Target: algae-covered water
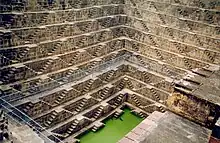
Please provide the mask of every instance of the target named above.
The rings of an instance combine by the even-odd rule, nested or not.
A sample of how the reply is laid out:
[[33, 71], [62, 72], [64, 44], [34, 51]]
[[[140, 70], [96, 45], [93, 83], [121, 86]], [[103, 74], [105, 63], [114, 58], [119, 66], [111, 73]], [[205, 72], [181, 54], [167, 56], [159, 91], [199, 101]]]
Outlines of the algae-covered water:
[[80, 141], [80, 143], [115, 143], [125, 136], [128, 133], [143, 120], [143, 119], [129, 112], [131, 111], [131, 110], [127, 108], [124, 109], [124, 113], [120, 118], [116, 119], [116, 118], [109, 119], [103, 122], [106, 124], [104, 128], [101, 129], [94, 133], [95, 132], [90, 131], [83, 135], [79, 137]]

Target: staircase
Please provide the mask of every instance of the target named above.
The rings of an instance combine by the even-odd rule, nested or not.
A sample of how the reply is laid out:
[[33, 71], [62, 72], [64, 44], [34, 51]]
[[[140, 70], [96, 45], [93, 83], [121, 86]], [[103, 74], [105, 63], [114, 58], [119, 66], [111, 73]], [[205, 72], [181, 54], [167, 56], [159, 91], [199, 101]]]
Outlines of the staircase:
[[168, 69], [166, 65], [164, 64], [162, 65], [165, 70], [168, 76], [169, 75], [171, 77], [173, 77], [174, 76], [171, 71], [172, 70]]
[[163, 113], [166, 112], [165, 108], [163, 106], [159, 106], [160, 113], [161, 112]]
[[94, 61], [88, 66], [88, 70], [90, 70], [97, 66], [99, 62], [100, 61]]
[[59, 105], [68, 93], [68, 91], [64, 90], [58, 97], [55, 101], [56, 104]]
[[174, 44], [176, 48], [179, 52], [179, 53], [183, 53], [184, 52], [181, 48], [179, 44], [180, 43], [175, 42], [172, 44]]
[[147, 72], [145, 71], [142, 72], [144, 79], [144, 81], [148, 82], [146, 83], [151, 83], [151, 81]]
[[[136, 12], [136, 13], [138, 16], [138, 17], [143, 19], [143, 17], [139, 11], [138, 8], [135, 8]], [[149, 29], [143, 21], [142, 20], [140, 21], [145, 30], [149, 31]], [[135, 7], [136, 7], [136, 3], [132, 0], [130, 0], [130, 1], [134, 7]]]
[[172, 39], [175, 39], [175, 37], [174, 37], [172, 32], [171, 32], [170, 28], [166, 27], [167, 32], [168, 31], [170, 37], [171, 35]]
[[64, 78], [63, 79], [64, 82], [68, 82], [68, 81], [71, 76], [72, 75], [73, 75], [75, 71], [73, 69], [69, 69], [71, 70], [68, 70], [68, 72]]
[[24, 107], [23, 111], [27, 113], [29, 111], [34, 107], [34, 104], [30, 102], [29, 104]]
[[139, 49], [138, 45], [134, 44], [133, 43], [132, 48], [136, 53], [137, 51], [138, 53]]
[[122, 47], [122, 40], [120, 39], [116, 41], [115, 41], [112, 47], [112, 49], [115, 49], [119, 47]]
[[46, 25], [49, 15], [49, 12], [48, 14], [43, 16], [42, 20], [40, 21], [39, 25]]
[[203, 8], [205, 7], [205, 4], [200, 1], [202, 0], [198, 0], [200, 6]]
[[81, 103], [80, 101], [80, 104], [76, 107], [75, 111], [78, 112], [80, 112], [83, 108], [88, 102], [88, 99], [84, 98], [83, 99]]
[[19, 54], [16, 60], [20, 61], [22, 59], [26, 56], [24, 55], [28, 55], [27, 54], [30, 49], [31, 48], [26, 48], [22, 51], [23, 52]]
[[126, 82], [127, 85], [129, 89], [133, 89], [134, 87], [131, 81], [128, 79]]
[[[29, 92], [32, 93], [39, 92], [39, 88], [45, 83], [44, 79], [40, 78], [36, 80], [33, 85], [29, 88]], [[41, 89], [42, 89], [42, 88], [41, 87]]]
[[94, 82], [94, 80], [90, 79], [86, 85], [83, 90], [84, 93], [87, 93], [90, 89], [92, 85]]
[[124, 97], [123, 93], [122, 95], [121, 93], [117, 98], [115, 102], [114, 103], [114, 104], [117, 108], [121, 103]]
[[67, 77], [70, 77], [74, 72], [74, 70], [72, 69], [70, 69], [67, 74]]
[[108, 74], [105, 79], [108, 83], [109, 82], [111, 78], [112, 78], [115, 73], [114, 69], [113, 71], [112, 69]]
[[97, 38], [98, 43], [99, 42], [102, 42], [102, 39], [106, 37], [103, 36], [105, 35], [104, 32], [100, 32], [99, 34], [100, 34]]
[[[34, 86], [34, 88], [38, 88], [45, 84], [45, 82], [46, 82], [48, 81], [44, 81], [47, 79], [43, 79], [41, 78], [37, 80]], [[36, 92], [36, 91], [35, 90], [35, 92]]]
[[63, 28], [62, 27], [61, 31], [57, 31], [60, 32], [56, 35], [61, 38], [62, 37], [64, 37], [64, 35], [63, 35], [67, 30], [69, 27], [67, 26]]
[[65, 136], [61, 134], [55, 133], [53, 132], [52, 134], [58, 138], [62, 140], [66, 137]]
[[183, 58], [184, 64], [190, 69], [192, 69], [192, 67], [189, 63], [187, 59], [184, 57]]
[[136, 56], [138, 60], [141, 64], [141, 65], [145, 66], [146, 64], [143, 60], [141, 56], [140, 55], [136, 55]]
[[93, 118], [94, 117], [96, 119], [98, 119], [102, 113], [104, 108], [103, 106], [100, 106], [94, 114]]
[[28, 92], [32, 94], [36, 92], [38, 87], [40, 83], [40, 79], [34, 83], [33, 82], [31, 86], [29, 86], [28, 91]]
[[133, 99], [135, 103], [138, 107], [142, 105], [141, 104], [139, 100], [137, 99], [136, 95], [133, 94], [132, 96], [132, 100]]
[[156, 48], [157, 46], [157, 44], [153, 38], [152, 35], [148, 35], [150, 34], [147, 35], [151, 42]]
[[150, 90], [155, 98], [157, 100], [155, 101], [160, 101], [160, 98], [154, 88], [150, 88]]
[[139, 116], [142, 118], [146, 118], [146, 116], [143, 112], [139, 112]]
[[189, 24], [187, 20], [185, 20], [185, 24], [189, 29], [189, 31], [192, 31], [193, 30], [191, 26]]
[[44, 67], [40, 69], [40, 72], [44, 72], [47, 68], [48, 69], [49, 66], [53, 64], [52, 63], [55, 61], [51, 59], [49, 60], [48, 60], [44, 66], [42, 66]]
[[94, 126], [93, 125], [92, 131], [95, 132], [98, 130], [98, 127]]
[[98, 46], [98, 49], [97, 47], [94, 53], [95, 56], [99, 56], [101, 49], [102, 51], [102, 46], [100, 46], [102, 45]]
[[58, 42], [51, 50], [48, 54], [49, 55], [53, 55], [53, 54], [56, 50], [62, 46], [62, 43], [61, 45], [62, 42]]
[[58, 113], [55, 111], [53, 111], [50, 116], [49, 116], [47, 121], [46, 121], [44, 125], [47, 127], [49, 127], [57, 116], [58, 116]]
[[203, 44], [198, 37], [197, 34], [194, 34], [194, 36], [196, 40], [199, 44], [199, 46], [203, 46]]
[[99, 99], [103, 100], [106, 96], [108, 93], [110, 89], [109, 87], [105, 87], [102, 91], [100, 96]]
[[3, 76], [4, 80], [4, 81], [8, 81], [15, 73], [17, 69], [14, 67], [13, 67], [7, 72], [9, 73], [7, 73]]
[[163, 56], [161, 54], [158, 50], [159, 49], [155, 49], [156, 55], [160, 58], [158, 59], [163, 60]]
[[123, 89], [125, 86], [125, 81], [123, 80], [119, 83], [118, 87], [119, 89]]
[[67, 130], [67, 134], [69, 135], [73, 133], [73, 132], [77, 127], [77, 126], [79, 123], [79, 121], [75, 119], [74, 121]]
[[125, 112], [122, 110], [118, 110], [114, 113], [114, 117], [117, 118]]
[[160, 20], [162, 23], [163, 24], [165, 25], [166, 23], [164, 19], [160, 13], [158, 13], [158, 16]]
[[120, 115], [119, 111], [118, 113], [117, 111], [114, 115], [115, 118], [118, 118]]
[[31, 35], [30, 35], [28, 40], [31, 41], [33, 41], [36, 37], [37, 36], [38, 36], [41, 31], [41, 29], [39, 28]]
[[215, 61], [214, 57], [210, 54], [211, 53], [207, 51], [209, 50], [205, 50], [204, 53], [205, 54], [206, 54], [212, 63]]
[[70, 62], [71, 64], [75, 64], [76, 62], [76, 61], [80, 55], [82, 53], [78, 52], [77, 52]]
[[119, 53], [113, 53], [112, 55], [111, 53], [111, 58], [108, 60], [113, 60], [117, 58], [118, 54]]
[[93, 126], [92, 131], [95, 132], [99, 129], [105, 125], [104, 123], [100, 122], [98, 123], [97, 123]]

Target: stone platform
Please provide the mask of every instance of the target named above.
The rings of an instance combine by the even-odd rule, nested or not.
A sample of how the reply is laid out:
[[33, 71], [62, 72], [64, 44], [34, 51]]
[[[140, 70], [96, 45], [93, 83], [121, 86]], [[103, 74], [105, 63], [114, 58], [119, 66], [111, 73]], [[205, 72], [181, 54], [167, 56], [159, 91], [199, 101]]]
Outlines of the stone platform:
[[207, 143], [211, 134], [211, 131], [199, 125], [188, 120], [173, 113], [168, 111], [164, 113], [162, 113], [155, 111], [149, 116], [141, 123], [117, 143], [178, 143]]

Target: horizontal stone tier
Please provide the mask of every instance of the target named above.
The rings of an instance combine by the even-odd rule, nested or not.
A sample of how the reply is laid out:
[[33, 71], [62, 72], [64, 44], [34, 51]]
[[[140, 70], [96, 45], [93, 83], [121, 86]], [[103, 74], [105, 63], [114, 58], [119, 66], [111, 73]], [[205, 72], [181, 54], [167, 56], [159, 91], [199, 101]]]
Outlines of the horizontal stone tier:
[[[219, 52], [213, 51], [206, 49], [200, 50], [196, 48], [191, 45], [189, 45], [172, 40], [160, 36], [154, 35], [149, 34], [151, 33], [145, 33], [141, 31], [134, 28], [131, 28], [127, 27], [125, 31], [126, 37], [129, 37], [134, 40], [137, 41], [141, 42], [139, 45], [144, 43], [149, 46], [149, 48], [153, 47], [152, 51], [157, 53], [159, 59], [165, 58], [166, 60], [166, 56], [168, 58], [169, 54], [173, 54], [183, 58], [183, 57], [192, 60], [202, 63], [211, 64], [219, 64], [219, 60], [218, 58]], [[131, 41], [130, 44], [131, 45], [133, 44], [133, 47], [137, 51], [141, 48], [136, 45], [135, 46]], [[142, 51], [149, 52], [145, 54], [147, 54], [150, 55], [149, 51], [145, 50], [142, 47]], [[164, 55], [162, 54], [161, 56], [160, 52], [158, 52], [158, 50], [160, 51], [163, 50]], [[175, 47], [175, 52], [174, 50]], [[172, 44], [172, 48], [171, 46]]]
[[[89, 72], [90, 69], [96, 66], [97, 63], [103, 64], [99, 61], [102, 61], [102, 59], [105, 64], [105, 61], [108, 62], [108, 60], [113, 60], [118, 57], [125, 52], [120, 48], [122, 47], [117, 47], [118, 49], [118, 53], [112, 50], [107, 53], [99, 56], [98, 58], [89, 54], [86, 50], [76, 53], [79, 55], [74, 59], [71, 57], [69, 57], [72, 62], [72, 64], [68, 63], [63, 60], [66, 60], [59, 57], [53, 58], [47, 60], [43, 60], [36, 62], [29, 63], [19, 67], [14, 66], [16, 67], [7, 68], [3, 70], [1, 70], [2, 74], [2, 81], [12, 86], [16, 87], [16, 89], [21, 90], [23, 86], [17, 84], [20, 83], [27, 84], [28, 82], [33, 81], [40, 78], [43, 79], [48, 78], [52, 78], [53, 80], [57, 80], [57, 84], [59, 81], [66, 80], [68, 81], [69, 77], [71, 79], [70, 75], [74, 73], [75, 72], [71, 69], [75, 69], [83, 71], [83, 70]], [[62, 75], [67, 77], [66, 78], [61, 80], [61, 77], [59, 77], [59, 73], [63, 73], [64, 71], [68, 71], [64, 74]], [[26, 81], [21, 80], [25, 77]], [[22, 78], [22, 75], [26, 75], [24, 76]], [[7, 77], [11, 77], [10, 79]]]
[[208, 24], [206, 23], [188, 19], [184, 18], [180, 18], [176, 16], [170, 15], [166, 13], [162, 13], [151, 11], [147, 9], [135, 9], [135, 7], [126, 7], [125, 12], [127, 16], [131, 16], [136, 17], [145, 21], [162, 25], [167, 25], [167, 26], [185, 30], [195, 32], [195, 33], [197, 32], [206, 35], [219, 37], [220, 28], [219, 25]]
[[209, 24], [218, 25], [220, 24], [219, 21], [220, 16], [219, 15], [219, 11], [210, 9], [200, 9], [197, 7], [188, 7], [181, 5], [173, 5], [166, 3], [154, 2], [150, 1], [146, 1], [136, 2], [135, 0], [135, 5], [131, 1], [133, 1], [133, 0], [129, 1], [126, 1], [127, 5], [125, 7], [128, 5], [130, 6], [134, 6], [139, 10], [142, 9], [146, 9], [150, 11], [157, 12], [164, 14], [165, 13], [176, 17], [183, 18], [195, 21], [203, 22]]
[[[156, 49], [157, 53], [164, 54], [167, 54], [167, 58], [166, 59], [164, 55], [163, 62], [174, 67], [178, 67], [179, 68], [188, 71], [186, 70], [190, 70], [196, 68], [203, 67], [209, 64], [202, 63], [199, 61], [187, 58], [183, 56], [179, 56], [174, 54], [169, 54], [159, 51], [157, 51]], [[159, 54], [156, 54], [155, 50], [154, 50], [153, 50], [151, 54], [151, 55], [145, 53], [144, 55], [143, 53], [144, 56], [155, 59], [156, 58], [157, 60], [161, 60], [161, 57], [160, 59]], [[164, 64], [163, 67], [164, 68], [166, 69], [166, 67]], [[141, 60], [144, 62], [144, 59]], [[169, 73], [169, 70], [166, 71]], [[146, 66], [148, 65], [146, 62]], [[172, 74], [169, 75], [172, 76]], [[140, 54], [139, 52], [138, 54]], [[169, 57], [170, 55], [170, 59]]]
[[[90, 33], [73, 36], [66, 38], [66, 40], [62, 41], [54, 40], [56, 41], [48, 41], [44, 43], [41, 43], [37, 45], [25, 45], [22, 47], [15, 47], [12, 49], [2, 49], [2, 55], [8, 59], [6, 60], [10, 61], [10, 65], [11, 64], [15, 63], [16, 64], [20, 62], [25, 62], [26, 60], [26, 64], [29, 60], [38, 60], [43, 59], [47, 57], [61, 56], [68, 52], [69, 53], [74, 52], [74, 50], [85, 49], [85, 47], [91, 47], [94, 45], [98, 45], [103, 42], [118, 38], [123, 34], [121, 33], [120, 32], [120, 26], [115, 26], [110, 28], [104, 29], [98, 31], [94, 31]], [[2, 65], [9, 64], [7, 61], [3, 61]]]
[[[170, 27], [166, 25], [154, 24], [147, 21], [144, 21], [140, 19], [133, 17], [129, 17], [126, 25], [128, 25], [130, 26], [141, 30], [147, 32], [163, 37], [172, 39], [176, 41], [178, 41], [192, 45], [194, 45], [198, 47], [205, 48], [210, 47], [214, 47], [213, 50], [218, 50], [217, 46], [220, 38], [201, 34], [199, 33], [194, 33], [191, 31], [187, 30], [183, 30], [172, 27]], [[196, 40], [192, 40], [192, 38], [194, 39]]]
[[174, 6], [188, 7], [203, 9], [207, 9], [212, 10], [214, 11], [219, 10], [219, 2], [215, 0], [205, 1], [207, 0], [183, 0], [185, 1], [180, 0], [176, 1], [178, 0], [143, 0], [145, 1], [137, 0], [133, 0], [133, 2], [138, 3], [148, 3], [150, 2], [162, 4], [168, 4]]
[[10, 13], [2, 13], [0, 14], [1, 18], [1, 22], [0, 23], [4, 28], [9, 29], [14, 29], [14, 30], [35, 28], [46, 25], [51, 25], [60, 24], [66, 22], [72, 22], [90, 19], [107, 16], [120, 14], [124, 14], [123, 9], [123, 5], [113, 5], [109, 4], [111, 5], [106, 5], [94, 6], [81, 9], [58, 10], [50, 11], [29, 12], [19, 13], [14, 12]]
[[[3, 93], [4, 97], [2, 98], [9, 100], [17, 100], [20, 98], [22, 99], [28, 97], [28, 96], [32, 96], [36, 94], [38, 94], [45, 91], [52, 90], [53, 88], [57, 89], [56, 88], [61, 86], [70, 82], [73, 82], [85, 77], [88, 76], [89, 73], [83, 72], [81, 69], [77, 68], [72, 68], [65, 74], [59, 76], [61, 77], [55, 78], [51, 78], [50, 75], [46, 76], [38, 77], [31, 79], [26, 80], [28, 81], [22, 81], [12, 84], [10, 89], [4, 89]], [[91, 72], [95, 71], [95, 69], [99, 70], [101, 68], [93, 67], [95, 68], [90, 71]], [[62, 71], [57, 71], [57, 75], [59, 73], [62, 73]], [[4, 85], [1, 87], [5, 88]], [[118, 57], [113, 57], [116, 58]], [[104, 66], [106, 65], [101, 65]], [[17, 90], [12, 90], [15, 89]]]
[[[30, 29], [14, 31], [8, 35], [2, 38], [2, 43], [1, 48], [6, 48], [16, 46], [31, 44], [45, 43], [46, 40], [46, 42], [57, 41], [61, 39], [64, 41], [72, 36], [99, 30], [108, 28], [119, 25], [124, 25], [126, 21], [126, 17], [125, 17], [118, 15], [119, 16], [115, 15], [116, 16], [109, 16], [95, 19], [91, 20], [76, 22], [76, 23], [56, 25], [51, 25], [34, 29]], [[112, 23], [109, 23], [105, 21], [112, 21]]]
[[[188, 70], [195, 68], [196, 65], [202, 67], [206, 65], [213, 65], [215, 64], [210, 64], [206, 62], [201, 59], [200, 60], [195, 58], [192, 56], [187, 56], [175, 53], [162, 50], [158, 48], [152, 47], [150, 45], [146, 44], [136, 41], [137, 42], [135, 46], [132, 45], [130, 41], [128, 41], [127, 45], [127, 49], [139, 53], [137, 54], [142, 54], [150, 58], [157, 59], [157, 60], [161, 60], [162, 58], [163, 62], [164, 62], [171, 65], [176, 66], [180, 68], [184, 68], [185, 70], [189, 69]], [[138, 45], [141, 47], [138, 50], [134, 48]], [[171, 75], [175, 75], [173, 72]], [[171, 62], [176, 62], [175, 64]], [[164, 54], [164, 56], [161, 55]], [[138, 59], [141, 60], [141, 58]]]
[[18, 12], [23, 11], [32, 11], [51, 10], [56, 10], [73, 9], [73, 8], [76, 9], [82, 8], [89, 7], [96, 5], [101, 5], [116, 4], [120, 4], [124, 2], [121, 0], [98, 0], [90, 1], [86, 0], [82, 1], [81, 0], [67, 1], [55, 1], [31, 0], [24, 1], [20, 2], [16, 2], [12, 0], [7, 0], [9, 1], [3, 1], [2, 0], [0, 9], [1, 8], [3, 12], [7, 12], [16, 11]]
[[[45, 75], [45, 76], [33, 78], [34, 79], [27, 79], [30, 81], [23, 82], [25, 81], [20, 81], [15, 84], [10, 88], [9, 87], [9, 86], [2, 85], [1, 88], [3, 98], [8, 101], [16, 101], [16, 100], [26, 98], [30, 96], [34, 96], [41, 97], [45, 95], [40, 93], [45, 91], [52, 90], [58, 88], [63, 87], [62, 85], [73, 82], [78, 81], [78, 80], [88, 76], [91, 72], [104, 72], [101, 70], [104, 70], [108, 64], [111, 64], [110, 61], [101, 65], [99, 66], [101, 67], [96, 67], [90, 71], [85, 73], [82, 70], [75, 68], [75, 70], [70, 71], [66, 76], [65, 74], [63, 78], [62, 76], [62, 80], [58, 79], [52, 79]], [[117, 56], [110, 60], [113, 62], [119, 63], [119, 58], [117, 62], [116, 59], [118, 58]], [[14, 88], [18, 89], [16, 90], [12, 89]], [[17, 91], [17, 90], [21, 90], [22, 91]], [[120, 61], [123, 60], [122, 58]], [[57, 73], [59, 72], [58, 70]]]

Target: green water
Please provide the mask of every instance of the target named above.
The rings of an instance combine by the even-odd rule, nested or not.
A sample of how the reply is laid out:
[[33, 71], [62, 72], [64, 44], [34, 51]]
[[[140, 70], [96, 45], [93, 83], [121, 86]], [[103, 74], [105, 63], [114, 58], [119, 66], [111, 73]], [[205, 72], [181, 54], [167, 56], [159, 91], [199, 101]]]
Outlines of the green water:
[[81, 143], [115, 143], [121, 139], [122, 138], [136, 126], [140, 123], [143, 119], [129, 112], [132, 110], [126, 108], [125, 110], [124, 108], [124, 114], [121, 116], [121, 120], [120, 118], [116, 119], [116, 118], [109, 119], [103, 122], [106, 124], [105, 127], [101, 129], [94, 133], [95, 132], [90, 131], [80, 137], [79, 136], [80, 142]]

